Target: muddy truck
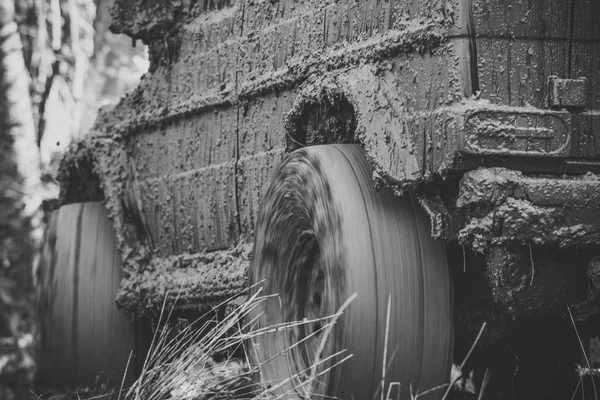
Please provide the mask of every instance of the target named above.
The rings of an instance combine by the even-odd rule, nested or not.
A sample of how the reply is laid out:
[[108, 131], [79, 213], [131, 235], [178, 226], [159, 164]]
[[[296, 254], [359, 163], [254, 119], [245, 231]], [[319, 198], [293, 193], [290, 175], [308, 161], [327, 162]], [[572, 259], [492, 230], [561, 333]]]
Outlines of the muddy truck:
[[[371, 399], [385, 381], [402, 383], [391, 394], [404, 397], [443, 385], [422, 397], [442, 398], [454, 362], [470, 373], [480, 399], [487, 387], [487, 398], [567, 398], [590, 382], [599, 361], [590, 345], [600, 331], [600, 0], [245, 0], [115, 1], [112, 31], [148, 44], [151, 68], [137, 87], [114, 107], [103, 111], [89, 134], [67, 151], [60, 168], [60, 207], [54, 233], [54, 267], [41, 272], [55, 301], [46, 303], [55, 360], [70, 352], [64, 370], [104, 357], [114, 342], [136, 347], [165, 306], [181, 319], [191, 318], [228, 299], [258, 294], [268, 296], [249, 316], [260, 328], [302, 320], [314, 322], [262, 336], [251, 345], [250, 357], [278, 397], [290, 392], [289, 378], [310, 370], [315, 359], [328, 360], [317, 368], [324, 374], [310, 385], [310, 394], [349, 399]], [[49, 368], [58, 381], [74, 376], [53, 364]], [[327, 330], [319, 320], [337, 313], [335, 327]], [[88, 330], [108, 339], [95, 347]], [[342, 352], [353, 357], [331, 369]], [[69, 336], [69, 351], [55, 338]], [[460, 365], [475, 341], [468, 363]], [[98, 238], [113, 235], [106, 246]]]

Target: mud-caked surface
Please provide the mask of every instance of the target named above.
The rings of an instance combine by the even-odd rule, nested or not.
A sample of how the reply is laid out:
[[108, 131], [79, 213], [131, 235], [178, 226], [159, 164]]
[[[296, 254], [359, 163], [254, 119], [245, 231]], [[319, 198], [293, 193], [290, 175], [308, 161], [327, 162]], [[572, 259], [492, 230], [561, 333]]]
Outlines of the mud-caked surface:
[[[304, 139], [304, 144], [363, 141], [383, 126], [392, 133], [394, 115], [424, 107], [430, 110], [447, 101], [459, 100], [463, 94], [452, 46], [445, 41], [459, 10], [441, 1], [417, 7], [373, 1], [366, 3], [313, 1], [293, 2], [239, 1], [193, 3], [117, 2], [113, 12], [117, 17], [113, 29], [144, 40], [150, 45], [152, 66], [136, 90], [123, 99], [119, 105], [99, 117], [90, 137], [73, 147], [62, 165], [63, 203], [102, 198], [114, 222], [125, 263], [125, 277], [118, 303], [133, 314], [158, 311], [162, 295], [179, 287], [196, 297], [181, 297], [181, 305], [228, 296], [242, 288], [246, 264], [237, 246], [252, 242], [254, 223], [262, 194], [266, 192], [272, 172], [289, 149], [287, 142], [303, 140], [295, 134], [311, 125], [307, 115], [324, 110], [320, 118], [338, 133], [329, 139], [323, 130]], [[403, 147], [411, 143], [400, 135], [392, 138], [397, 148], [390, 157], [380, 146], [370, 159], [385, 156], [378, 164], [383, 176], [404, 177]], [[326, 82], [339, 86], [331, 91], [340, 94], [339, 104], [347, 104], [344, 112], [336, 116], [333, 108], [320, 106]], [[405, 87], [389, 105], [381, 95], [375, 103], [369, 100], [373, 84], [387, 87], [386, 93], [393, 94], [393, 85], [398, 79]], [[223, 254], [228, 263], [198, 261], [199, 254]], [[369, 124], [367, 113], [381, 107], [382, 124]], [[335, 82], [334, 72], [361, 67]], [[360, 78], [355, 89], [347, 86], [354, 77]], [[91, 185], [81, 185], [76, 182], [98, 182], [100, 190]], [[372, 148], [380, 139], [371, 136]], [[302, 86], [310, 76], [317, 80]], [[384, 81], [376, 75], [385, 72]], [[294, 120], [295, 113], [305, 116]], [[426, 91], [426, 97], [414, 95]], [[414, 181], [424, 174], [417, 172]]]
[[[591, 89], [586, 100], [591, 110], [600, 105], [597, 65], [590, 61], [600, 50], [593, 28], [599, 14], [597, 2], [581, 1], [572, 9], [559, 1], [516, 1], [509, 9], [491, 2], [449, 1], [411, 2], [291, 0], [269, 1], [252, 0], [159, 2], [161, 1], [116, 1], [113, 28], [149, 44], [151, 67], [136, 90], [99, 118], [90, 137], [72, 149], [62, 170], [63, 202], [103, 198], [117, 230], [127, 272], [119, 302], [134, 314], [155, 308], [162, 294], [181, 284], [198, 299], [216, 299], [239, 290], [245, 265], [235, 248], [242, 243], [251, 243], [259, 203], [273, 172], [288, 151], [299, 146], [335, 142], [362, 143], [373, 168], [377, 185], [388, 185], [399, 192], [429, 181], [460, 164], [458, 135], [464, 111], [505, 105], [519, 107], [545, 107], [549, 70], [565, 77], [570, 70], [588, 76]], [[542, 225], [554, 223], [557, 211], [547, 206], [540, 212], [526, 199], [511, 197], [498, 207], [506, 207], [506, 215], [536, 215]], [[185, 273], [196, 273], [189, 284], [178, 275], [177, 259], [211, 253], [231, 255], [231, 269], [209, 262], [189, 263]], [[593, 135], [577, 133], [571, 148], [583, 157], [593, 157], [597, 151]], [[571, 121], [577, 132], [593, 132], [597, 118], [585, 111]], [[490, 233], [484, 215], [476, 215], [480, 220], [463, 235], [469, 243], [479, 243], [477, 229]], [[581, 15], [581, 24], [574, 27], [562, 13]], [[222, 280], [213, 279], [212, 268], [220, 271]], [[565, 232], [554, 235], [559, 241], [571, 234]], [[99, 189], [81, 182], [99, 182]], [[198, 284], [204, 275], [210, 284]]]
[[185, 254], [163, 258], [140, 255], [136, 258], [128, 260], [128, 276], [123, 282], [120, 292], [117, 297], [117, 304], [123, 309], [136, 316], [142, 315], [153, 316], [155, 312], [163, 307], [175, 307], [179, 309], [202, 309], [207, 306], [215, 305], [225, 299], [232, 299], [241, 293], [246, 285], [246, 273], [250, 260], [252, 246], [246, 243], [240, 243], [234, 249], [194, 254]]
[[491, 246], [505, 245], [512, 241], [523, 243], [554, 244], [565, 247], [598, 243], [598, 220], [600, 179], [594, 174], [566, 178], [537, 176], [529, 176], [517, 171], [500, 168], [482, 168], [465, 173], [459, 185], [460, 190], [456, 205], [467, 217], [468, 223], [459, 232], [459, 241], [464, 245], [468, 245], [475, 251], [483, 253]]
[[[91, 136], [86, 140], [72, 145], [73, 150], [63, 159], [61, 176], [63, 188], [61, 202], [66, 205], [74, 199], [81, 201], [102, 200], [93, 196], [105, 193], [104, 203], [113, 221], [119, 247], [123, 260], [124, 277], [120, 291], [117, 296], [117, 303], [130, 317], [155, 316], [164, 305], [168, 307], [175, 305], [184, 308], [213, 304], [218, 301], [235, 296], [242, 292], [245, 284], [245, 273], [251, 252], [251, 246], [242, 240], [230, 249], [220, 251], [192, 253], [188, 252], [162, 257], [154, 246], [154, 239], [148, 230], [145, 216], [139, 212], [140, 202], [139, 192], [133, 189], [129, 160], [119, 137]], [[79, 181], [99, 182], [101, 186], [91, 191], [77, 191]]]

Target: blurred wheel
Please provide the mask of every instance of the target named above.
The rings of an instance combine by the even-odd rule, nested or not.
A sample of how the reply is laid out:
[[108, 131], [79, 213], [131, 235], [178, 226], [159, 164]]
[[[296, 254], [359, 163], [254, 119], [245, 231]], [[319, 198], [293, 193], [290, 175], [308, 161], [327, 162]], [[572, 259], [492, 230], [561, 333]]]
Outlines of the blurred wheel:
[[121, 279], [121, 261], [112, 224], [107, 217], [105, 209], [101, 203], [77, 203], [63, 206], [54, 213], [42, 254], [39, 306], [42, 322], [41, 376], [45, 384], [52, 386], [92, 385], [100, 373], [113, 375], [117, 384], [121, 382], [130, 353], [134, 346], [134, 325], [117, 309], [115, 298]]
[[[376, 191], [371, 181], [371, 169], [359, 145], [328, 145], [304, 148], [289, 155], [278, 169], [262, 201], [256, 228], [253, 258], [249, 273], [250, 283], [255, 291], [262, 285], [263, 295], [279, 294], [260, 303], [251, 316], [260, 328], [306, 319], [313, 322], [256, 337], [250, 352], [255, 365], [259, 365], [262, 384], [276, 394], [291, 398], [303, 397], [305, 387], [313, 394], [349, 399], [371, 399], [381, 387], [388, 304], [391, 295], [391, 311], [387, 340], [386, 383], [401, 382], [402, 398], [407, 398], [410, 389], [421, 392], [449, 381], [453, 341], [451, 281], [443, 243], [429, 237], [429, 220], [409, 196], [397, 197], [387, 190]], [[343, 354], [321, 364], [314, 372], [311, 368], [325, 333], [323, 318], [334, 314], [354, 292], [357, 296], [336, 323], [318, 359], [323, 360], [343, 350]], [[327, 368], [350, 353], [350, 359], [327, 373]], [[444, 391], [440, 390], [424, 398], [441, 398]], [[311, 371], [321, 375], [310, 382]]]

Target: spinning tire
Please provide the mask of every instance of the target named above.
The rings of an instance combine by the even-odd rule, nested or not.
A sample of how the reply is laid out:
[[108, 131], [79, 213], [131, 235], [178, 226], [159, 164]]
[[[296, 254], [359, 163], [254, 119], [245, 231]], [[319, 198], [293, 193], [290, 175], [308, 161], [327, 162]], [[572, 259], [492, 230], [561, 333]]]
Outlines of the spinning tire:
[[[262, 201], [255, 230], [255, 244], [249, 276], [254, 293], [262, 286], [261, 295], [277, 295], [260, 302], [249, 317], [261, 328], [303, 320], [313, 322], [256, 336], [250, 351], [254, 365], [258, 366], [263, 387], [284, 398], [303, 398], [306, 388], [314, 397], [329, 396], [345, 399], [372, 399], [381, 387], [388, 303], [391, 298], [386, 364], [386, 391], [391, 382], [401, 382], [401, 398], [408, 398], [410, 390], [422, 392], [449, 382], [452, 356], [453, 335], [451, 282], [443, 243], [432, 239], [429, 234], [429, 220], [410, 197], [395, 197], [387, 190], [376, 191], [371, 181], [371, 169], [358, 145], [327, 145], [304, 148], [289, 155], [278, 169]], [[315, 355], [325, 334], [325, 322], [317, 320], [335, 314], [354, 292], [356, 297], [336, 322], [319, 357]], [[317, 379], [309, 380], [315, 360], [323, 360], [341, 351], [345, 352], [316, 367]], [[329, 367], [350, 353], [352, 358], [328, 371]], [[445, 390], [438, 390], [423, 398], [441, 398]]]
[[[77, 203], [64, 206], [54, 213], [41, 258], [39, 307], [42, 325], [41, 374], [44, 384], [51, 386], [66, 386], [93, 385], [99, 374], [112, 375], [112, 384], [121, 384], [130, 353], [134, 346], [134, 325], [117, 309], [115, 298], [121, 279], [121, 262], [112, 225], [101, 203]], [[133, 378], [130, 365], [129, 378]]]

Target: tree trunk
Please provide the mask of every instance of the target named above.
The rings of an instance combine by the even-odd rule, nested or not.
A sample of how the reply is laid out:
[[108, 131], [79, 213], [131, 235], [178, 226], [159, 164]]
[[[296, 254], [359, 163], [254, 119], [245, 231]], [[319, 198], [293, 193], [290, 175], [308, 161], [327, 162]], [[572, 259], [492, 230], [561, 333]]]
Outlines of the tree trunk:
[[3, 362], [0, 368], [0, 397], [9, 398], [13, 397], [12, 391], [26, 393], [32, 382], [35, 365], [33, 358], [33, 312], [31, 302], [33, 296], [31, 267], [34, 249], [32, 238], [31, 214], [38, 209], [39, 201], [35, 193], [39, 180], [39, 167], [35, 133], [31, 109], [27, 72], [23, 58], [21, 42], [14, 19], [15, 15], [13, 0], [0, 0], [0, 337], [1, 341], [0, 354]]
[[0, 0], [0, 135], [8, 141], [8, 147], [12, 147], [13, 157], [18, 173], [21, 177], [20, 182], [14, 182], [14, 192], [22, 194], [28, 211], [34, 211], [40, 203], [34, 199], [34, 190], [39, 181], [39, 155], [36, 144], [36, 137], [28, 85], [29, 81], [28, 73], [25, 67], [22, 51], [22, 46], [15, 20], [14, 0]]

